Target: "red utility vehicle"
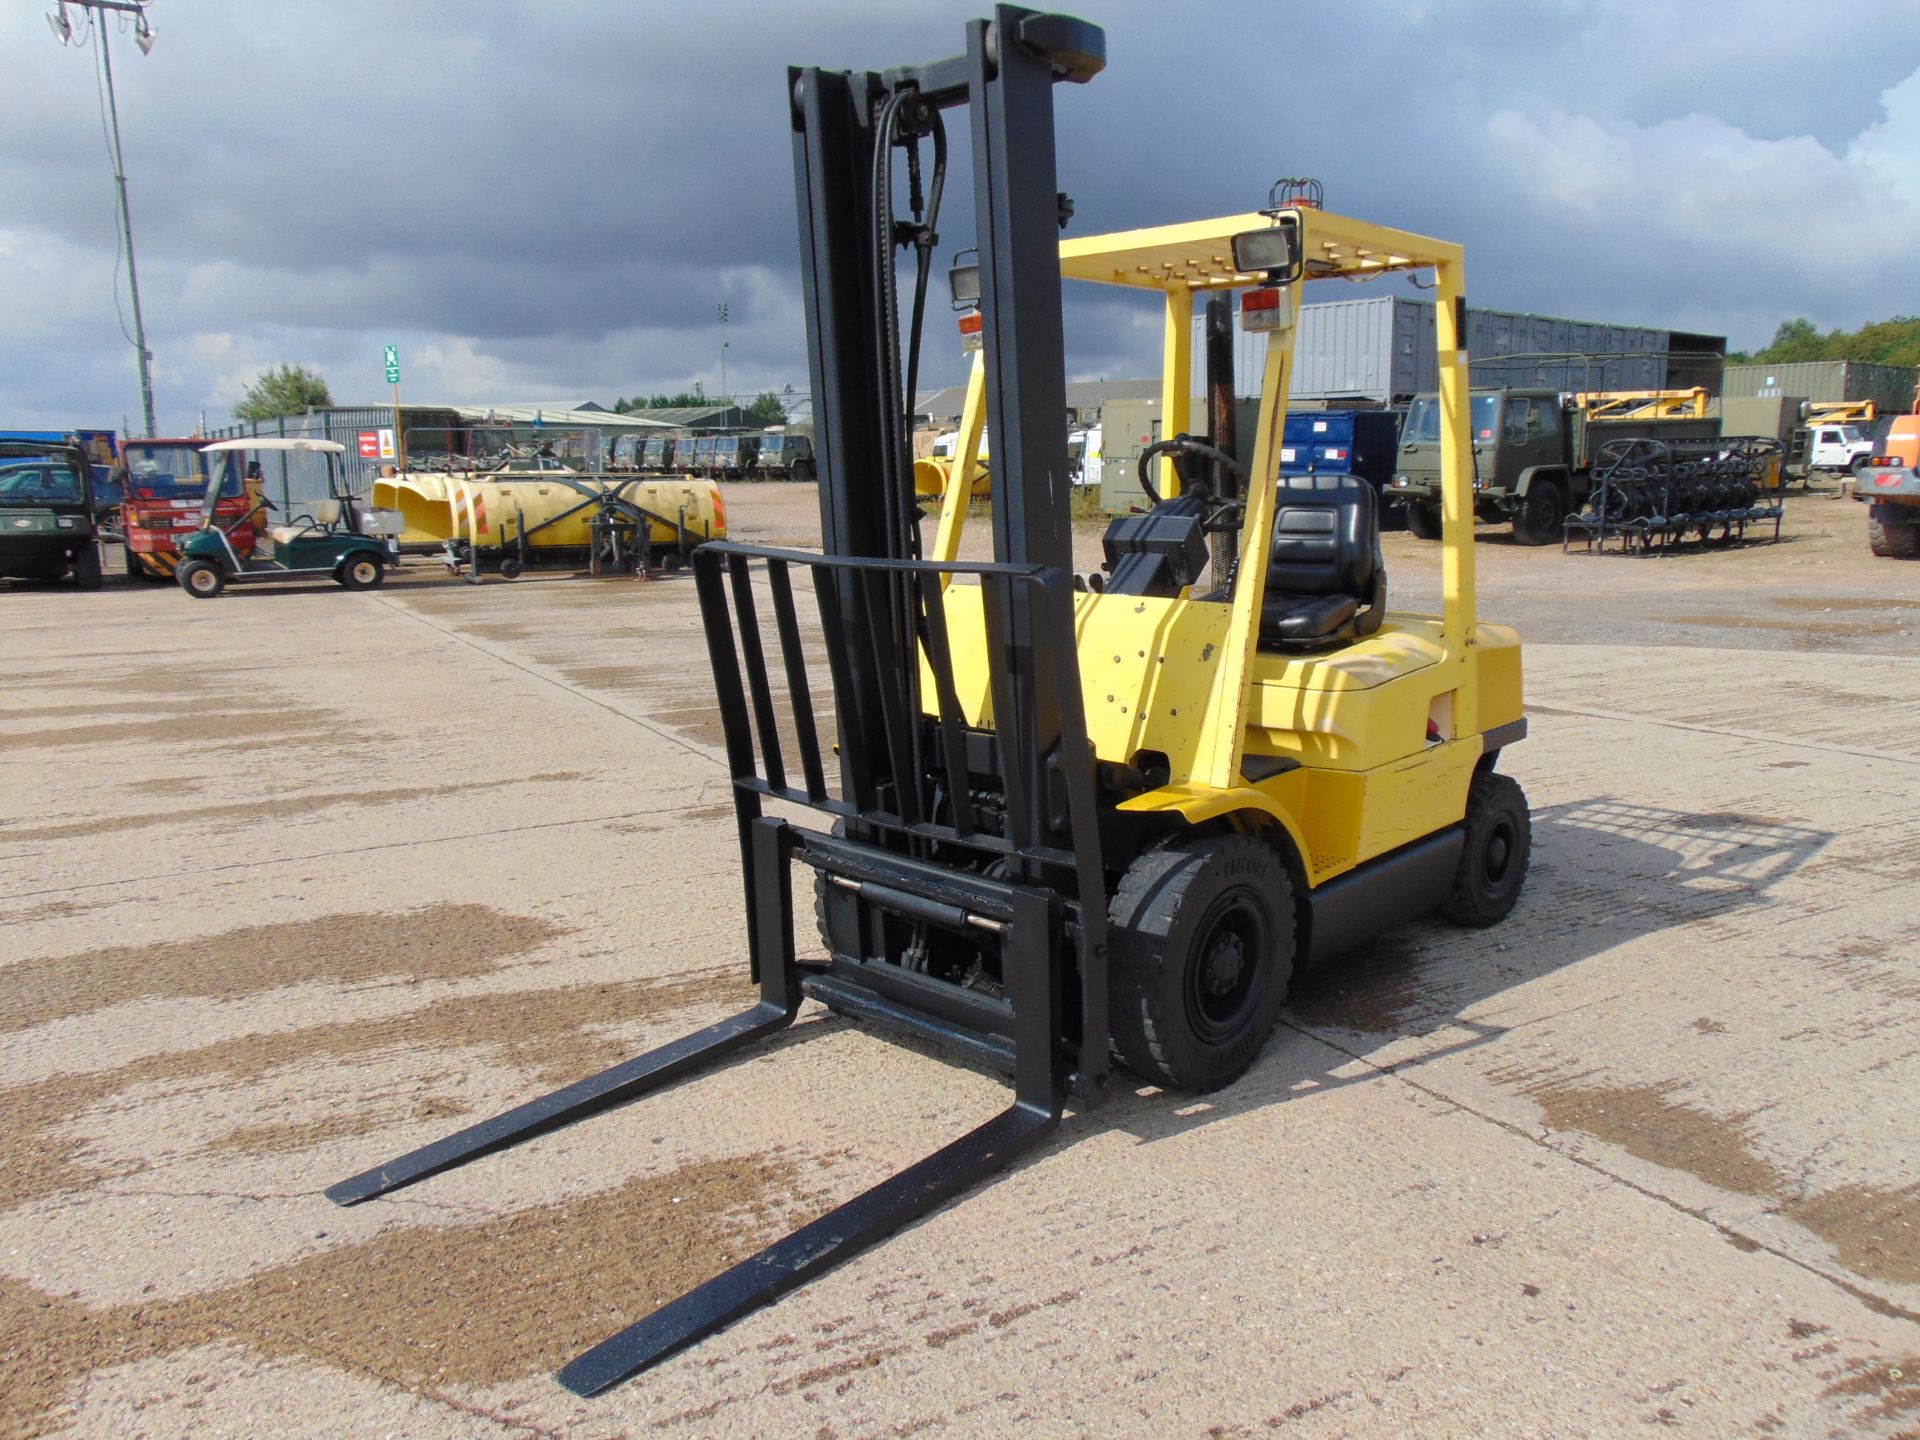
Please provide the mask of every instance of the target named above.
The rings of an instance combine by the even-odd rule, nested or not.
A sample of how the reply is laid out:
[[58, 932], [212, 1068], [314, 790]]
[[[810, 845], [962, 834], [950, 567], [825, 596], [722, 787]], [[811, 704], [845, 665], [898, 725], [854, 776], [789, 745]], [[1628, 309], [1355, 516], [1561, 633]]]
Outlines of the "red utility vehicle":
[[203, 450], [205, 439], [127, 439], [121, 443], [121, 465], [125, 494], [122, 517], [127, 571], [134, 578], [165, 580], [173, 578], [180, 562], [180, 545], [202, 526], [202, 506], [213, 466], [226, 472], [218, 493], [214, 522], [227, 531], [235, 551], [244, 556], [252, 554], [263, 519], [257, 508], [259, 486], [243, 480], [239, 457], [231, 452], [208, 455]]

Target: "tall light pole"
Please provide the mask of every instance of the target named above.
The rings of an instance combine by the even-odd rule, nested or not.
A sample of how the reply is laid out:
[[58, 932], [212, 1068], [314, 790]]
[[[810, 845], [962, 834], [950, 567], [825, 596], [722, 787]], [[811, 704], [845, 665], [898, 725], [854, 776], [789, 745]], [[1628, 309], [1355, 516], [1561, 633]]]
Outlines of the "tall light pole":
[[[117, 104], [113, 86], [107, 26], [95, 14], [93, 28], [98, 38], [110, 128], [110, 154], [117, 190], [119, 219], [125, 248], [134, 327], [133, 341], [137, 351], [145, 436], [152, 437], [156, 432], [150, 364], [152, 356], [146, 344], [117, 114]], [[135, 40], [143, 54], [150, 53], [155, 35], [145, 15], [146, 0], [58, 0], [47, 19], [62, 44], [74, 45], [75, 29], [66, 11], [69, 3], [87, 12], [110, 11], [133, 14]]]
[[729, 343], [726, 338], [729, 319], [728, 303], [723, 301], [717, 304], [717, 317], [722, 333], [722, 343], [720, 353], [720, 359], [722, 386], [721, 400], [723, 405], [730, 403], [730, 396], [728, 390], [726, 366], [726, 353]]

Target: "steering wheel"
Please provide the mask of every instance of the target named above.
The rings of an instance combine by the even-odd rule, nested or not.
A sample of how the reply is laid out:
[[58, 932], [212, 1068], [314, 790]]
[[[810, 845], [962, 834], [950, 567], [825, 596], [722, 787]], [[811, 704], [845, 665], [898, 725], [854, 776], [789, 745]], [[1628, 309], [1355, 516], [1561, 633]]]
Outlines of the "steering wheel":
[[268, 498], [263, 493], [258, 502], [241, 515], [234, 519], [221, 529], [223, 534], [231, 535], [241, 526], [250, 522], [257, 513], [277, 511], [278, 507]]
[[1147, 445], [1140, 453], [1138, 460], [1138, 477], [1141, 488], [1154, 505], [1162, 504], [1162, 498], [1150, 478], [1152, 461], [1164, 454], [1175, 453], [1196, 455], [1223, 465], [1237, 475], [1244, 484], [1248, 475], [1247, 468], [1232, 456], [1205, 441], [1185, 433]]

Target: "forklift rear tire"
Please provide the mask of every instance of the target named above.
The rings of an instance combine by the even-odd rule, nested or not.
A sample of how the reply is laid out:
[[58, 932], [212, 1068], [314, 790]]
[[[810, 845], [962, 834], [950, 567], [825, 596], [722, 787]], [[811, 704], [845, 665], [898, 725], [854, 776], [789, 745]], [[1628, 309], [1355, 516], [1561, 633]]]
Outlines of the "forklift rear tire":
[[1490, 771], [1474, 776], [1469, 789], [1463, 848], [1452, 890], [1439, 913], [1454, 924], [1483, 929], [1501, 921], [1512, 911], [1525, 881], [1530, 854], [1530, 812], [1523, 790], [1511, 777]]
[[177, 573], [178, 582], [186, 592], [195, 598], [216, 598], [223, 592], [226, 583], [224, 575], [215, 567], [203, 561], [193, 560], [181, 565]]
[[1442, 517], [1438, 507], [1425, 502], [1409, 501], [1406, 506], [1407, 529], [1416, 538], [1423, 540], [1439, 540], [1442, 535]]
[[337, 579], [343, 587], [353, 590], [366, 590], [375, 588], [383, 582], [385, 566], [379, 558], [369, 555], [357, 555], [349, 558], [340, 565], [337, 574]]
[[1223, 1088], [1247, 1072], [1273, 1033], [1293, 970], [1295, 939], [1293, 888], [1284, 863], [1271, 846], [1248, 835], [1219, 834], [1191, 837], [1143, 852], [1128, 868], [1110, 904], [1111, 1031], [1114, 1049], [1123, 1063], [1150, 1081], [1178, 1090], [1201, 1093]]

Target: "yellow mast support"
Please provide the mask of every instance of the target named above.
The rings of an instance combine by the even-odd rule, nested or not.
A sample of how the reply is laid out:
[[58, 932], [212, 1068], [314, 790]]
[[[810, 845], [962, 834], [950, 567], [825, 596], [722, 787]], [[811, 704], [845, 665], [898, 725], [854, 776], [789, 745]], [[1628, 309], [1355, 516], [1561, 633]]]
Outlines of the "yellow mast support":
[[[1166, 291], [1166, 300], [1160, 438], [1170, 438], [1188, 430], [1192, 383], [1193, 291], [1183, 283], [1177, 283]], [[1180, 492], [1180, 483], [1173, 457], [1169, 454], [1159, 461], [1160, 472], [1158, 488], [1163, 498], [1172, 498]]]
[[[932, 554], [928, 558], [938, 563], [952, 563], [957, 557], [971, 496], [972, 484], [986, 419], [985, 402], [984, 351], [974, 354], [953, 455], [943, 491], [940, 517]], [[942, 576], [943, 585], [952, 577]]]
[[1473, 481], [1469, 362], [1464, 331], [1465, 288], [1463, 259], [1441, 259], [1435, 266], [1443, 528], [1443, 636], [1453, 663], [1461, 667], [1452, 704], [1452, 734], [1446, 738], [1477, 734], [1477, 668], [1472, 650], [1476, 620]]
[[[1193, 776], [1197, 782], [1219, 789], [1241, 786], [1248, 691], [1257, 648], [1267, 571], [1266, 555], [1242, 555], [1226, 633], [1231, 639], [1223, 648], [1203, 717]], [[1280, 445], [1285, 423], [1295, 332], [1292, 327], [1268, 336], [1260, 409], [1242, 538], [1270, 536], [1274, 517]]]

